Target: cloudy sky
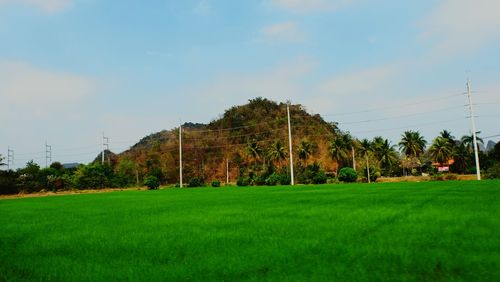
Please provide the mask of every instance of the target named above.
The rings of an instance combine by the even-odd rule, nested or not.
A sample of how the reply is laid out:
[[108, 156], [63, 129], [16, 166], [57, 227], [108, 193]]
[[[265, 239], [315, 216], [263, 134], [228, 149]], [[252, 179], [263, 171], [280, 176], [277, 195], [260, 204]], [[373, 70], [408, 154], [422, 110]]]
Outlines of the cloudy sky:
[[396, 144], [405, 129], [420, 130], [430, 142], [442, 129], [449, 129], [457, 137], [468, 134], [470, 127], [464, 94], [467, 77], [471, 78], [478, 128], [484, 137], [500, 134], [499, 122], [500, 92], [500, 2], [496, 0], [427, 0], [415, 1], [323, 0], [152, 0], [148, 1], [56, 0], [0, 0], [0, 153], [5, 156], [8, 146], [14, 149], [16, 166], [22, 166], [29, 158], [45, 165], [45, 141], [53, 147], [53, 160], [87, 162], [99, 153], [102, 131], [110, 138], [112, 151], [122, 151], [147, 134], [177, 126], [180, 121], [207, 122], [218, 117], [226, 109], [258, 96], [303, 104], [309, 112], [322, 114], [327, 120], [340, 122], [340, 127], [361, 138], [383, 135]]

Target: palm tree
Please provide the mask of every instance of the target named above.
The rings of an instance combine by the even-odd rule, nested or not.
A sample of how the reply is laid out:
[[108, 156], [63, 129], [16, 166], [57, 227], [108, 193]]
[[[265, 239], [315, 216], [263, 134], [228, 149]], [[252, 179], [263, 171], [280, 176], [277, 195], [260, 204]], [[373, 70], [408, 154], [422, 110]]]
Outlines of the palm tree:
[[310, 156], [312, 153], [312, 143], [306, 140], [302, 140], [300, 144], [297, 149], [299, 158], [300, 159], [307, 165], [307, 160]]
[[347, 157], [348, 153], [346, 146], [343, 139], [342, 138], [337, 136], [331, 140], [329, 146], [328, 151], [333, 161], [337, 162], [337, 168], [335, 172], [337, 175], [339, 163]]
[[352, 165], [355, 170], [355, 147], [356, 143], [353, 137], [348, 133], [344, 133], [343, 135], [342, 133], [342, 140], [345, 145], [345, 147], [347, 151], [351, 151], [352, 161]]
[[433, 143], [429, 149], [429, 153], [431, 157], [433, 160], [441, 165], [445, 164], [452, 158], [453, 154], [453, 148], [452, 144], [449, 139], [439, 136], [433, 142]]
[[[467, 135], [462, 137], [461, 139], [461, 143], [465, 145], [468, 149], [471, 154], [474, 150], [474, 138], [472, 133], [471, 135]], [[476, 139], [478, 144], [479, 143], [484, 144], [484, 143], [483, 139], [477, 136], [477, 134], [479, 134], [482, 132], [478, 131], [480, 132], [476, 132]]]
[[399, 144], [399, 146], [402, 151], [405, 155], [409, 155], [414, 157], [416, 158], [418, 157], [424, 152], [427, 142], [423, 137], [418, 131], [405, 131]]
[[368, 183], [371, 183], [370, 179], [369, 160], [368, 156], [372, 151], [372, 146], [371, 142], [367, 139], [363, 139], [360, 143], [360, 146], [358, 150], [359, 154], [360, 154], [365, 157], [366, 162], [367, 176]]
[[396, 161], [398, 159], [398, 155], [393, 145], [391, 145], [389, 140], [378, 137], [380, 138], [375, 137], [373, 141], [373, 147], [374, 153], [381, 166], [386, 173], [390, 173], [392, 166]]
[[275, 162], [276, 161], [280, 164], [287, 156], [286, 148], [283, 145], [280, 140], [278, 140], [272, 144], [269, 150], [267, 155], [271, 162]]
[[470, 156], [470, 154], [465, 144], [463, 143], [459, 143], [461, 144], [456, 145], [453, 151], [454, 166], [457, 170], [458, 173], [465, 173], [466, 170], [469, 164]]
[[451, 132], [446, 130], [442, 130], [440, 133], [440, 137], [444, 138], [448, 140], [452, 143], [454, 144], [455, 142], [455, 138], [451, 133]]
[[253, 160], [255, 165], [257, 160], [259, 159], [262, 153], [262, 149], [256, 140], [252, 140], [252, 141], [248, 143], [246, 148], [246, 152]]

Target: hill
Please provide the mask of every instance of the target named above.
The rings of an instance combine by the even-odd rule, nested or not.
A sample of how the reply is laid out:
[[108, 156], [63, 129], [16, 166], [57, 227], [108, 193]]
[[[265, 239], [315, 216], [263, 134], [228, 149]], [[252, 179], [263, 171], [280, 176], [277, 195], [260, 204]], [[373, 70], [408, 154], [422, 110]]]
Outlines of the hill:
[[[225, 111], [223, 115], [207, 124], [184, 123], [183, 128], [183, 169], [185, 177], [185, 181], [194, 177], [201, 177], [207, 180], [217, 179], [226, 180], [226, 161], [229, 166], [229, 174], [232, 182], [239, 176], [252, 170], [256, 170], [268, 165], [272, 160], [266, 155], [272, 146], [280, 146], [286, 157], [272, 162], [279, 169], [287, 169], [288, 153], [288, 133], [286, 104], [272, 101], [262, 98], [251, 99], [246, 105], [235, 106]], [[138, 164], [141, 176], [153, 172], [161, 177], [163, 182], [172, 183], [178, 182], [179, 160], [179, 128], [154, 133], [143, 138], [128, 150], [116, 156], [116, 161], [128, 159]], [[317, 161], [326, 171], [333, 171], [336, 167], [336, 163], [332, 162], [328, 153], [328, 140], [340, 133], [337, 124], [324, 121], [320, 115], [310, 115], [302, 105], [290, 105], [291, 122], [294, 152], [302, 141], [308, 141], [312, 146], [312, 155], [305, 161], [300, 162], [296, 156], [296, 163], [304, 165]], [[251, 145], [256, 154], [248, 153]]]

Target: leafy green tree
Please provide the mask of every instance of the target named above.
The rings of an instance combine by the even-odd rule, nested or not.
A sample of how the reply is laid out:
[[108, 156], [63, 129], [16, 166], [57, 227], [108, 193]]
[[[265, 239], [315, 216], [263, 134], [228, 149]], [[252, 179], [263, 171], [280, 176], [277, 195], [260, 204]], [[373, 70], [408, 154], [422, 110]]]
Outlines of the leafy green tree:
[[356, 182], [357, 178], [357, 173], [353, 168], [345, 167], [341, 169], [339, 173], [339, 180], [343, 182]]
[[469, 165], [470, 159], [470, 155], [468, 150], [465, 144], [461, 143], [457, 145], [456, 145], [454, 149], [453, 150], [453, 155], [454, 163], [452, 166], [452, 168], [455, 172], [460, 173], [465, 173]]
[[148, 187], [149, 190], [155, 190], [159, 188], [160, 184], [159, 179], [154, 176], [148, 176], [144, 181], [144, 185]]
[[399, 146], [403, 153], [408, 156], [412, 156], [416, 158], [418, 158], [424, 151], [426, 147], [427, 142], [421, 134], [417, 131], [405, 131], [402, 136], [402, 138], [400, 142], [399, 141]]
[[445, 138], [446, 137], [438, 136], [433, 142], [429, 149], [429, 154], [433, 161], [434, 161], [442, 165], [446, 164], [452, 158], [453, 154], [453, 146], [449, 139]]
[[395, 149], [395, 146], [390, 144], [390, 141], [381, 137], [375, 137], [372, 143], [373, 151], [375, 156], [379, 162], [383, 172], [384, 172], [384, 175], [389, 175], [392, 170], [393, 165], [398, 162], [398, 155]]
[[337, 168], [335, 172], [336, 176], [338, 171], [337, 170], [341, 163], [347, 158], [348, 154], [348, 150], [343, 138], [338, 136], [334, 137], [336, 138], [331, 139], [329, 143], [328, 152], [332, 160], [333, 161], [337, 163]]
[[[461, 143], [465, 145], [470, 153], [472, 154], [474, 151], [474, 138], [472, 134], [470, 135], [466, 135], [461, 138]], [[478, 136], [477, 135], [478, 134], [482, 133], [481, 132], [477, 132], [476, 135], [477, 144], [478, 143], [484, 144], [484, 143], [483, 139]]]
[[303, 161], [304, 165], [308, 166], [307, 165], [307, 160], [310, 156], [312, 153], [312, 143], [306, 140], [302, 140], [300, 144], [297, 149], [298, 153], [299, 159]]
[[360, 148], [359, 146], [358, 153], [363, 156], [364, 156], [366, 162], [366, 166], [367, 178], [368, 183], [370, 183], [370, 176], [369, 159], [369, 155], [373, 152], [372, 143], [367, 139], [363, 139], [360, 143]]
[[245, 150], [248, 156], [250, 156], [253, 160], [254, 166], [259, 158], [260, 159], [261, 156], [263, 151], [258, 142], [254, 139], [248, 143]]
[[279, 162], [277, 163], [281, 166], [282, 161], [287, 157], [287, 155], [286, 148], [285, 148], [280, 140], [278, 140], [273, 143], [269, 149], [267, 155], [270, 161], [274, 163], [275, 162]]

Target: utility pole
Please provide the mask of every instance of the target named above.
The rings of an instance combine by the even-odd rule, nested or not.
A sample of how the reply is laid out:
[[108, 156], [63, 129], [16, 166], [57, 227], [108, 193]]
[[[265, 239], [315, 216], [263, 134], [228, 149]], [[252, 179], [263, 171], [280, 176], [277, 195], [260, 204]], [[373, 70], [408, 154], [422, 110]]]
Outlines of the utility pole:
[[368, 156], [365, 152], [366, 165], [367, 171], [367, 179], [368, 183], [371, 183], [370, 176], [369, 161]]
[[179, 183], [181, 189], [183, 186], [183, 173], [182, 154], [182, 123], [181, 121], [179, 128], [179, 180], [180, 178]]
[[294, 183], [294, 177], [293, 158], [292, 141], [291, 128], [290, 115], [290, 111], [289, 107], [290, 105], [290, 101], [287, 101], [287, 108], [288, 126], [289, 144], [290, 163], [290, 170], [291, 184], [293, 187]]
[[474, 153], [475, 157], [476, 170], [476, 174], [477, 180], [481, 180], [480, 168], [480, 164], [478, 152], [478, 148], [476, 130], [475, 119], [471, 95], [471, 88], [470, 81], [468, 78], [467, 83], [467, 87], [468, 105], [470, 114], [472, 130], [473, 140]]
[[109, 137], [106, 137], [103, 131], [103, 138], [101, 159], [102, 165], [104, 165], [105, 157], [105, 151], [106, 149], [109, 150]]
[[46, 157], [45, 155], [46, 164], [46, 168], [48, 167], [49, 163], [53, 162], [52, 161], [52, 149], [51, 145], [48, 145], [46, 140], [45, 145], [45, 151]]
[[14, 150], [10, 149], [10, 147], [8, 147], [7, 162], [7, 169], [10, 170], [10, 167], [14, 165]]
[[353, 169], [356, 170], [356, 166], [355, 151], [354, 146], [351, 147], [352, 155], [353, 165]]
[[229, 183], [229, 161], [226, 157], [226, 185], [230, 184]]

